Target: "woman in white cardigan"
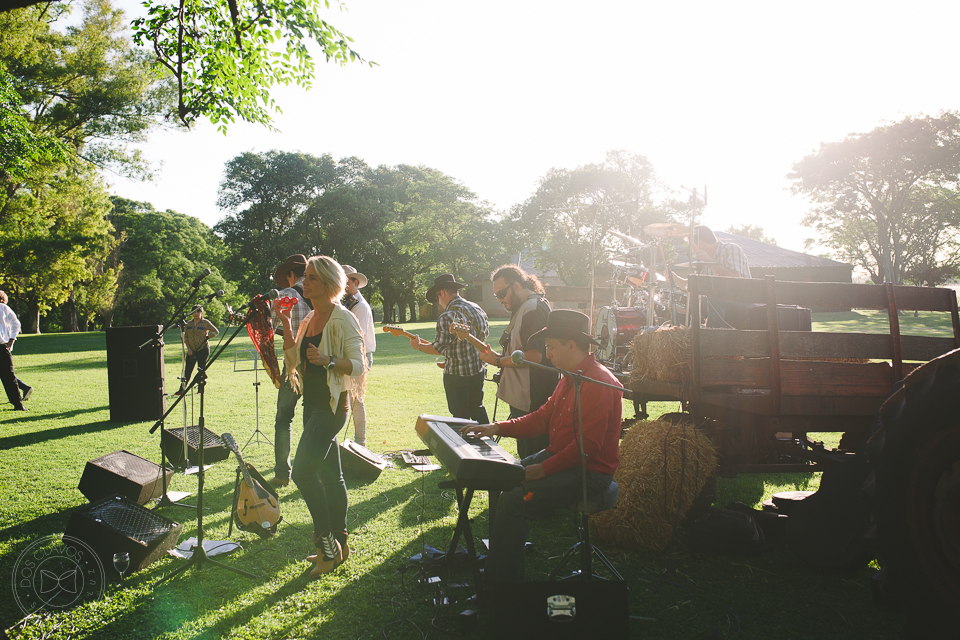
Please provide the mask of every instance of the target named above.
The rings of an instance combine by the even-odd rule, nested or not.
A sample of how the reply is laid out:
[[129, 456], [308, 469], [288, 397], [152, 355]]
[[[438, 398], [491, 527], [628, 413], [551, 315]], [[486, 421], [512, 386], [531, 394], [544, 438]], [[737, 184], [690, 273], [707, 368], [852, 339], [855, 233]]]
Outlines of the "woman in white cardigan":
[[330, 572], [346, 560], [349, 553], [346, 538], [347, 491], [342, 472], [337, 434], [345, 425], [348, 400], [353, 378], [359, 378], [364, 372], [364, 348], [362, 334], [355, 316], [338, 303], [343, 293], [346, 277], [342, 267], [329, 256], [315, 256], [308, 259], [303, 282], [303, 295], [313, 303], [313, 309], [301, 323], [295, 338], [291, 330], [289, 309], [279, 312], [284, 328], [284, 354], [286, 370], [290, 372], [291, 385], [303, 398], [303, 431], [294, 461], [291, 479], [296, 483], [310, 511], [314, 525], [313, 542], [318, 551], [307, 558], [316, 565], [310, 573], [312, 578]]

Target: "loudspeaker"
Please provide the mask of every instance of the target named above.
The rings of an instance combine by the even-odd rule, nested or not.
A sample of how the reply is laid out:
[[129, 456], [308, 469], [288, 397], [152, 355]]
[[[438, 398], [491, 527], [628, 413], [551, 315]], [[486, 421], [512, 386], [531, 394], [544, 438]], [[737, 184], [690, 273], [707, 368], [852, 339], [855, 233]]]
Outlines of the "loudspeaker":
[[629, 638], [629, 610], [627, 585], [624, 581], [586, 580], [573, 579], [558, 581], [527, 581], [511, 583], [498, 583], [488, 593], [490, 607], [499, 638], [524, 638], [547, 637], [558, 640], [594, 637], [599, 634], [606, 638]]
[[106, 330], [107, 361], [110, 409], [110, 420], [130, 422], [156, 420], [165, 412], [164, 385], [164, 363], [163, 348], [156, 346], [138, 347], [156, 337], [162, 326], [113, 327]]
[[[161, 438], [161, 447], [167, 459], [174, 465], [180, 467], [184, 467], [184, 428], [165, 429]], [[221, 437], [205, 427], [203, 431], [204, 465], [212, 464], [226, 459], [229, 455], [230, 451], [226, 446]], [[192, 467], [198, 464], [198, 449], [200, 441], [199, 426], [191, 426], [186, 428], [187, 459]]]
[[356, 443], [346, 438], [340, 445], [341, 462], [344, 475], [366, 480], [376, 480], [388, 464], [382, 457], [363, 446]]
[[[88, 462], [77, 487], [88, 501], [93, 502], [105, 497], [122, 496], [140, 505], [160, 496], [163, 490], [163, 482], [159, 465], [125, 450], [119, 450]], [[174, 474], [173, 469], [167, 468], [166, 473], [168, 483]]]
[[130, 554], [129, 572], [135, 572], [155, 562], [161, 555], [176, 545], [182, 530], [182, 525], [153, 512], [123, 497], [115, 496], [102, 499], [79, 508], [71, 515], [65, 535], [81, 540], [91, 547], [110, 576], [113, 572], [113, 554], [126, 551]]

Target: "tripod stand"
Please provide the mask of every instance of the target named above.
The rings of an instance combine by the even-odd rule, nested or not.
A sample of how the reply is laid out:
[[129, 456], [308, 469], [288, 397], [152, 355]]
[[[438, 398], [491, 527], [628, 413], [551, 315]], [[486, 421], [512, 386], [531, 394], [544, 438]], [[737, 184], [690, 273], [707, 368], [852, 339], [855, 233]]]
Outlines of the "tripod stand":
[[[262, 444], [261, 437], [272, 447], [274, 444], [260, 428], [259, 415], [259, 387], [261, 384], [258, 377], [259, 369], [258, 365], [259, 361], [259, 354], [254, 350], [254, 360], [253, 370], [255, 374], [255, 380], [253, 384], [255, 391], [255, 412], [256, 420], [255, 425], [255, 430], [243, 447], [241, 451], [245, 450], [255, 439], [257, 445]], [[236, 355], [235, 353], [234, 371], [239, 371], [236, 367]], [[240, 371], [244, 371], [242, 368]]]
[[[186, 391], [198, 386], [200, 400], [199, 404], [197, 461], [198, 467], [197, 541], [192, 550], [192, 555], [185, 564], [160, 580], [161, 583], [185, 571], [192, 566], [202, 569], [204, 563], [208, 562], [214, 565], [251, 578], [256, 578], [256, 575], [216, 561], [209, 558], [203, 546], [203, 492], [205, 475], [204, 462], [204, 455], [206, 436], [204, 406], [207, 371], [244, 327], [249, 314], [243, 323], [235, 330], [231, 336], [212, 353], [203, 367], [198, 368], [198, 372]], [[185, 397], [185, 392], [151, 430], [151, 433], [161, 426], [165, 417], [175, 408], [177, 403]], [[186, 441], [186, 431], [183, 437]]]

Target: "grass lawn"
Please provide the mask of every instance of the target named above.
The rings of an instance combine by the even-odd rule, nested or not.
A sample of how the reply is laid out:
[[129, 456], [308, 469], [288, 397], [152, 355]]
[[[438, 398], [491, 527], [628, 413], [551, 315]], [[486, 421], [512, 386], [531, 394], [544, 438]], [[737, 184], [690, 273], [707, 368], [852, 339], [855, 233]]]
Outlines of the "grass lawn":
[[[266, 540], [235, 529], [231, 539], [243, 547], [222, 561], [260, 576], [253, 580], [210, 565], [157, 583], [183, 562], [166, 557], [127, 579], [121, 588], [113, 579], [102, 598], [85, 601], [69, 611], [24, 615], [12, 595], [18, 558], [32, 543], [64, 533], [71, 511], [87, 501], [76, 488], [86, 461], [123, 448], [159, 463], [159, 433], [148, 434], [151, 423], [110, 423], [104, 333], [25, 336], [16, 343], [15, 361], [19, 377], [36, 388], [25, 415], [0, 407], [0, 576], [5, 576], [0, 622], [13, 638], [389, 638], [493, 637], [497, 628], [484, 619], [464, 626], [457, 615], [465, 605], [435, 606], [436, 586], [421, 586], [408, 560], [426, 544], [445, 549], [457, 518], [454, 492], [437, 488], [446, 471], [419, 473], [398, 462], [370, 484], [348, 478], [351, 558], [339, 571], [313, 582], [306, 575], [312, 525], [304, 503], [293, 485], [280, 490], [283, 521], [276, 536]], [[666, 552], [622, 552], [600, 543], [628, 581], [632, 638], [900, 638], [901, 615], [871, 604], [869, 579], [874, 571], [826, 572], [803, 565], [783, 544], [756, 558], [717, 556], [690, 551], [681, 532]], [[432, 359], [410, 350], [408, 340], [381, 333], [368, 390], [368, 447], [384, 455], [423, 447], [413, 429], [417, 414], [446, 414], [440, 371]], [[229, 430], [243, 447], [257, 425], [254, 374], [243, 357], [253, 349], [244, 332], [211, 368], [205, 407], [206, 426], [219, 434]], [[809, 473], [719, 479], [717, 503], [722, 506], [735, 499], [756, 506], [776, 491], [817, 488], [820, 478]], [[571, 515], [561, 514], [551, 520], [534, 523], [527, 578], [544, 579], [576, 535]], [[236, 465], [232, 458], [212, 466], [206, 475], [204, 528], [206, 539], [226, 540]], [[885, 324], [885, 314], [856, 313], [815, 316], [815, 329]], [[272, 441], [276, 393], [261, 370], [259, 425]], [[473, 593], [473, 587], [450, 587], [451, 581], [470, 581], [469, 571], [435, 569], [447, 596], [462, 600]], [[270, 478], [274, 454], [269, 444], [251, 442], [243, 456]], [[170, 333], [165, 350], [167, 388], [175, 388], [181, 360], [177, 334]], [[196, 511], [174, 506], [160, 512], [184, 525], [182, 540], [196, 534]], [[191, 398], [171, 415], [168, 427], [196, 424], [197, 403]], [[920, 333], [949, 329], [949, 319], [903, 317], [904, 333], [914, 319]], [[486, 537], [485, 498], [474, 501], [475, 533]], [[171, 489], [196, 492], [196, 476], [176, 475]], [[432, 323], [413, 323], [406, 327], [430, 339]], [[652, 416], [677, 409], [675, 403], [650, 405]], [[494, 387], [488, 383], [487, 407], [492, 416]], [[299, 409], [294, 428], [294, 449], [300, 432]], [[494, 321], [493, 336], [498, 336], [506, 322]], [[632, 416], [632, 404], [625, 404], [625, 416]], [[501, 404], [496, 416], [507, 415]]]

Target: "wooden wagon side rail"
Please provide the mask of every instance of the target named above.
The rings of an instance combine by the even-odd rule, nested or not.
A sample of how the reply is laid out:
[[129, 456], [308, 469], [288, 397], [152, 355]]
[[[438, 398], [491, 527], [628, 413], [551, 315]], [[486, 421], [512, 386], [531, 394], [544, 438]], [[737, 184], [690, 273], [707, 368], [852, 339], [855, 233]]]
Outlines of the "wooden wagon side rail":
[[[841, 333], [779, 331], [779, 346], [782, 359], [816, 358], [892, 360], [893, 352], [888, 334]], [[702, 354], [712, 356], [731, 357], [735, 356], [754, 357], [770, 357], [767, 331], [719, 329], [702, 328], [699, 334]], [[937, 337], [901, 335], [901, 351], [903, 361], [925, 362], [954, 349], [955, 338], [950, 337]]]

